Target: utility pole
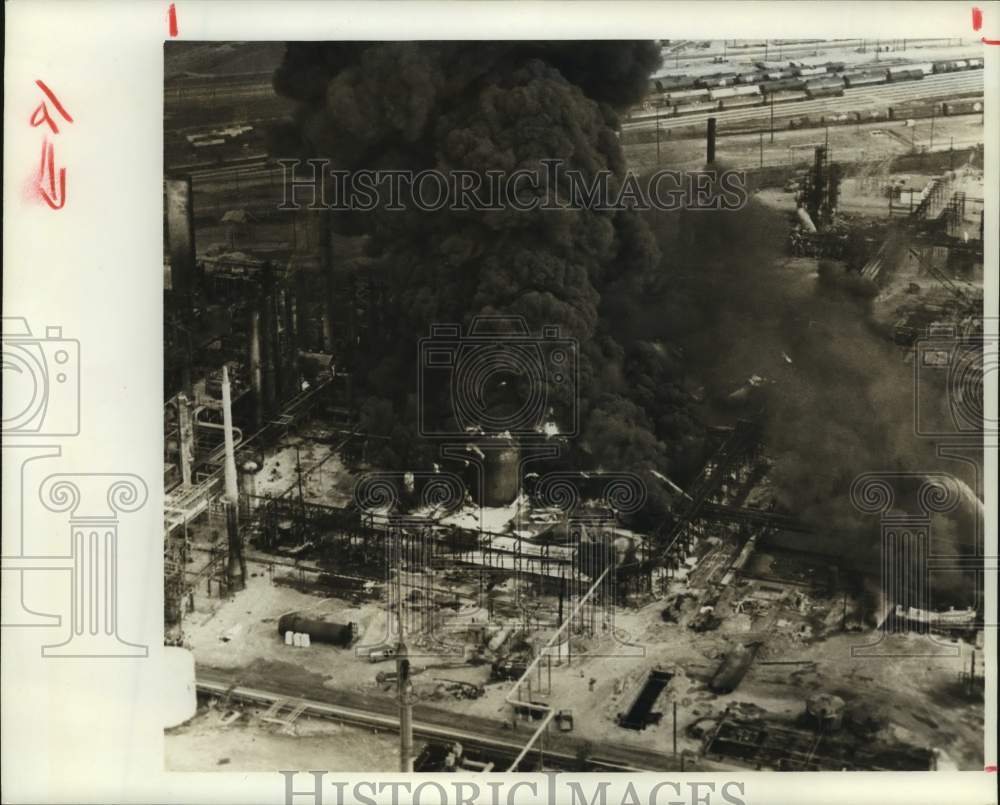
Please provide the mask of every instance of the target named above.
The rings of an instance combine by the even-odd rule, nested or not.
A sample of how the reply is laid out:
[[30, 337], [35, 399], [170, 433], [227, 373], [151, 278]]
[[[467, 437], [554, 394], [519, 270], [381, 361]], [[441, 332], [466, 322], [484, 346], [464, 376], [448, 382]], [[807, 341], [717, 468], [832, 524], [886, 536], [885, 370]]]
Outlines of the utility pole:
[[302, 481], [302, 472], [300, 454], [300, 446], [297, 444], [295, 448], [296, 452], [296, 467], [297, 479], [298, 495], [300, 504], [300, 508], [304, 507], [304, 501]]
[[661, 159], [660, 136], [660, 104], [658, 101], [656, 115], [656, 143], [657, 163], [659, 166]]
[[773, 145], [774, 139], [774, 93], [773, 91], [769, 94], [770, 100], [770, 141]]
[[764, 162], [764, 142], [763, 133], [761, 130], [759, 139], [760, 157], [760, 167], [763, 168]]
[[931, 151], [933, 150], [934, 133], [934, 129], [936, 113], [936, 104], [932, 106], [931, 125], [930, 131], [929, 146], [928, 150]]
[[[412, 773], [413, 751], [412, 706], [409, 677], [410, 671], [410, 665], [407, 648], [400, 633], [400, 641], [397, 646], [397, 688], [400, 724], [400, 770], [405, 773]], [[401, 608], [402, 601], [398, 601], [397, 606]]]
[[677, 755], [677, 703], [675, 699], [672, 703], [673, 725], [673, 754], [675, 758]]

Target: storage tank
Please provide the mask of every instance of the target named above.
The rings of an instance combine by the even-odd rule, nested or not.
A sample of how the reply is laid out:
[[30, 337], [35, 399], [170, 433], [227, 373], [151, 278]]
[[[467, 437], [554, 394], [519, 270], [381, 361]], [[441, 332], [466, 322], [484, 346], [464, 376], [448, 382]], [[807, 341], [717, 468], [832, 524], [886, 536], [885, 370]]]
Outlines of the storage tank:
[[709, 689], [713, 692], [719, 694], [730, 693], [736, 689], [748, 671], [759, 649], [760, 643], [754, 643], [747, 646], [740, 644], [724, 656], [722, 662], [709, 683]]
[[165, 646], [163, 657], [164, 684], [160, 698], [164, 728], [171, 728], [184, 723], [195, 715], [197, 708], [197, 701], [195, 677], [195, 662], [193, 653], [181, 647]]
[[810, 723], [817, 728], [825, 732], [836, 731], [841, 728], [845, 710], [845, 701], [838, 696], [822, 693], [811, 696], [806, 703], [806, 714]]
[[342, 624], [305, 617], [299, 611], [280, 616], [278, 623], [278, 633], [284, 638], [285, 632], [302, 633], [308, 634], [311, 641], [320, 642], [341, 647], [349, 646], [354, 637], [355, 627], [354, 623]]
[[473, 471], [471, 486], [474, 500], [482, 506], [491, 508], [507, 506], [517, 499], [520, 492], [520, 454], [517, 446], [512, 439], [498, 438], [486, 442], [480, 441], [475, 444], [481, 454], [478, 471]]

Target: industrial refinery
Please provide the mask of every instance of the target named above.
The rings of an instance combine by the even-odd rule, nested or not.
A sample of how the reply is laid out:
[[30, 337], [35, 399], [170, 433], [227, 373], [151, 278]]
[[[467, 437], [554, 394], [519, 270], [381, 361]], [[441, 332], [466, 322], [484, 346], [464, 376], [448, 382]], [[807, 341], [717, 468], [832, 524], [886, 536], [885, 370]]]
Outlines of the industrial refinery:
[[[172, 674], [188, 679], [192, 695], [165, 734], [170, 771], [310, 769], [385, 772], [982, 770], [984, 759], [983, 353], [990, 348], [983, 312], [984, 213], [983, 46], [976, 39], [703, 41], [167, 42], [164, 60], [164, 640]], [[684, 205], [628, 204], [630, 183], [680, 177]], [[469, 188], [501, 188], [486, 204], [436, 203], [435, 188]], [[371, 193], [366, 203], [339, 203], [330, 177], [351, 176]], [[530, 181], [557, 161], [563, 170], [554, 184]], [[406, 175], [407, 200], [392, 195], [393, 177]]]

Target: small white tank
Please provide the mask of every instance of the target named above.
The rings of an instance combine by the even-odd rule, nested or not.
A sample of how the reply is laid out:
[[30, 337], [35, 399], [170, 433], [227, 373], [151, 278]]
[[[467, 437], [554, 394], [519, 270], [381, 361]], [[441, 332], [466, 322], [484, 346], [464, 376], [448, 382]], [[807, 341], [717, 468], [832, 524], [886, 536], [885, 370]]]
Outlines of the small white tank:
[[285, 644], [289, 646], [293, 645], [294, 641], [294, 634], [291, 630], [287, 630], [284, 635]]
[[163, 716], [163, 727], [168, 728], [182, 724], [194, 716], [197, 709], [197, 700], [195, 680], [195, 662], [193, 653], [181, 647], [168, 646], [163, 649], [163, 666], [164, 680], [161, 709]]
[[302, 647], [310, 647], [311, 643], [310, 635], [307, 633], [302, 633]]

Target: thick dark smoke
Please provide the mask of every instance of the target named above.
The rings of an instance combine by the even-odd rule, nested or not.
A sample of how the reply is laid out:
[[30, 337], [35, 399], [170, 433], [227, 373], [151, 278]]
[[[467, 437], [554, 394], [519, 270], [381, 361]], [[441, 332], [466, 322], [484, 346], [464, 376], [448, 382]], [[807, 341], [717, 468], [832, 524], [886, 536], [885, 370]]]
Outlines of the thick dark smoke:
[[[677, 406], [664, 408], [664, 387], [680, 382], [679, 368], [671, 355], [621, 338], [622, 328], [601, 304], [605, 292], [621, 283], [639, 285], [659, 266], [660, 256], [654, 237], [637, 213], [565, 209], [557, 211], [376, 211], [363, 215], [333, 214], [335, 228], [348, 234], [368, 234], [374, 269], [386, 288], [374, 337], [361, 346], [355, 369], [367, 401], [361, 410], [368, 426], [398, 435], [381, 459], [401, 463], [432, 460], [428, 448], [403, 435], [415, 433], [416, 338], [436, 322], [470, 322], [477, 315], [520, 315], [536, 333], [545, 325], [557, 325], [562, 336], [578, 339], [581, 345], [579, 389], [582, 436], [574, 445], [576, 463], [612, 470], [651, 468], [672, 471], [691, 438], [691, 425]], [[625, 162], [616, 134], [616, 110], [640, 100], [649, 74], [659, 64], [659, 48], [652, 42], [478, 42], [474, 43], [290, 44], [274, 83], [279, 92], [300, 102], [295, 125], [275, 138], [274, 152], [329, 158], [335, 169], [471, 170], [484, 177], [488, 171], [544, 170], [541, 160], [558, 159], [589, 181], [599, 171], [611, 171], [617, 183], [625, 176]], [[572, 401], [552, 387], [555, 421], [564, 428]]]
[[[477, 211], [326, 213], [339, 233], [368, 236], [368, 269], [384, 288], [371, 337], [359, 347], [352, 366], [362, 404], [363, 427], [391, 437], [377, 461], [392, 467], [427, 466], [438, 457], [416, 438], [416, 341], [434, 322], [469, 322], [480, 314], [521, 314], [535, 331], [552, 324], [581, 343], [580, 404], [581, 437], [573, 441], [572, 466], [612, 470], [660, 470], [682, 483], [694, 475], [704, 458], [704, 424], [730, 424], [738, 417], [764, 417], [778, 506], [816, 525], [820, 544], [802, 545], [829, 553], [866, 555], [877, 568], [878, 523], [854, 512], [848, 499], [851, 480], [865, 470], [944, 471], [929, 445], [913, 437], [911, 375], [898, 350], [869, 324], [869, 300], [833, 268], [816, 272], [784, 265], [783, 247], [789, 225], [783, 216], [754, 203], [739, 212], [638, 213], [567, 209], [556, 211]], [[541, 160], [559, 159], [589, 180], [602, 169], [624, 178], [626, 162], [616, 135], [617, 110], [638, 101], [660, 56], [653, 42], [446, 42], [438, 43], [292, 43], [274, 80], [278, 92], [299, 102], [295, 124], [275, 134], [274, 155], [328, 158], [335, 169], [421, 169], [489, 171], [541, 170]], [[553, 388], [556, 421], [563, 427], [570, 402]], [[658, 516], [668, 508], [664, 493], [654, 483], [652, 512]], [[755, 374], [764, 381], [730, 395]]]
[[[851, 482], [863, 472], [947, 473], [967, 484], [954, 515], [933, 517], [934, 551], [941, 554], [969, 553], [982, 507], [970, 490], [976, 479], [966, 463], [938, 457], [935, 442], [915, 435], [913, 367], [904, 354], [872, 321], [873, 288], [838, 264], [791, 262], [781, 253], [789, 225], [784, 215], [755, 203], [736, 213], [650, 214], [650, 228], [658, 234], [663, 258], [660, 293], [624, 293], [617, 301], [624, 317], [649, 339], [659, 323], [661, 338], [681, 351], [686, 368], [705, 384], [705, 408], [725, 421], [739, 415], [763, 419], [767, 454], [774, 461], [770, 477], [779, 510], [793, 514], [815, 528], [815, 535], [796, 537], [798, 548], [834, 555], [876, 572], [880, 558], [879, 517], [857, 511], [850, 502]], [[939, 603], [969, 603], [971, 579], [955, 574], [930, 579]], [[895, 482], [897, 511], [911, 513], [920, 511], [916, 495], [920, 477]], [[946, 388], [930, 387], [922, 402], [945, 402]], [[756, 374], [759, 385], [746, 382]]]

